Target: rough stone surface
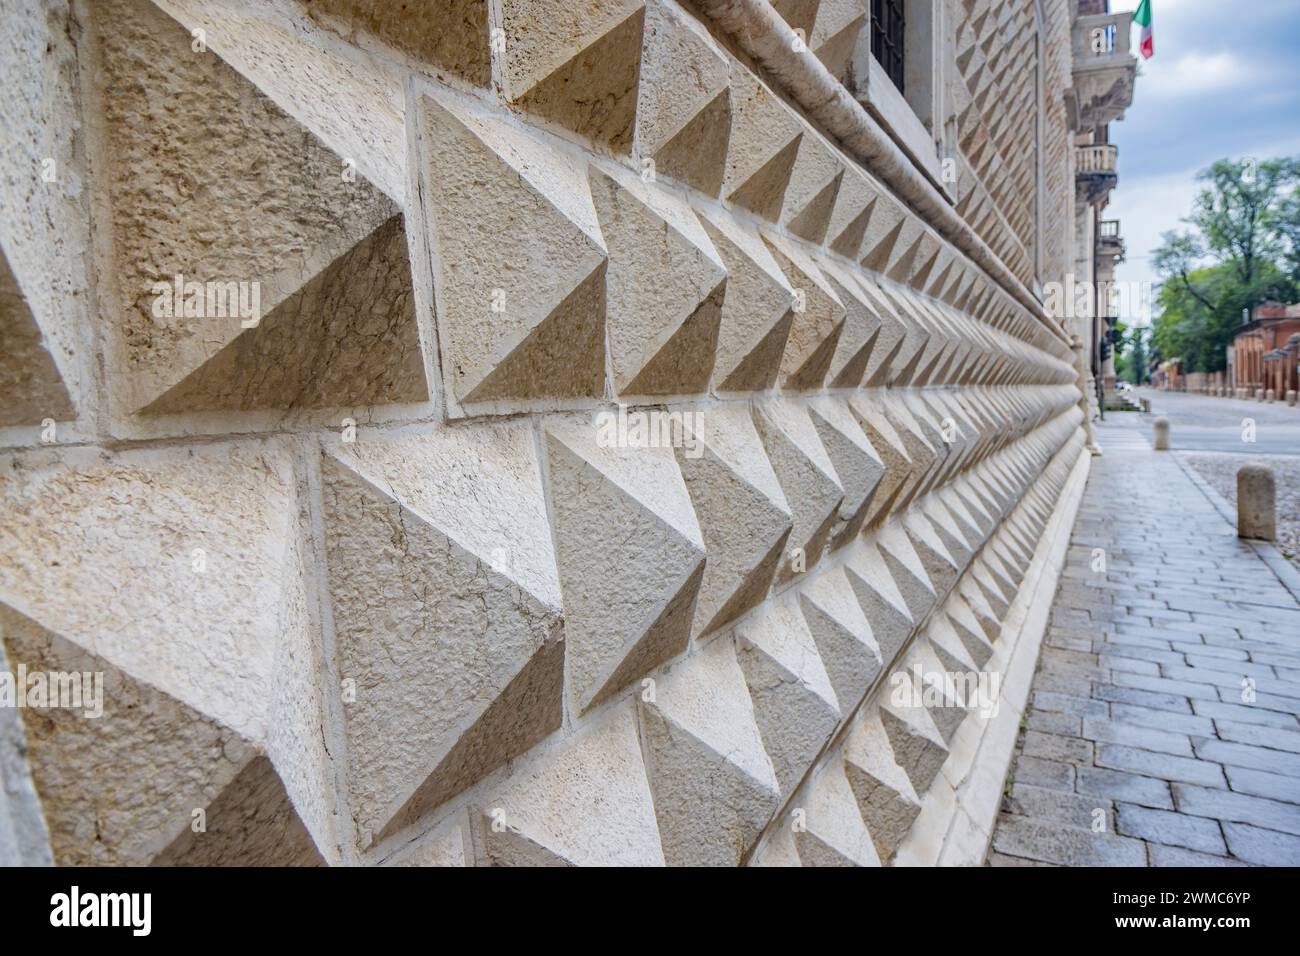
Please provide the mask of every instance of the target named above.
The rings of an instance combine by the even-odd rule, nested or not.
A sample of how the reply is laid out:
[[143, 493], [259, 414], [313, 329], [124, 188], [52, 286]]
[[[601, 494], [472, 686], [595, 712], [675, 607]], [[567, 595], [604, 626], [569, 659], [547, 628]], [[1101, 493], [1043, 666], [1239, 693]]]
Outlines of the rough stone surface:
[[673, 668], [655, 686], [651, 701], [641, 703], [641, 716], [648, 771], [666, 860], [669, 865], [735, 865], [740, 862], [778, 806], [778, 783], [762, 741], [732, 641], [721, 638]]
[[[0, 863], [336, 865], [891, 865], [920, 843], [946, 855], [988, 838], [957, 785], [991, 817], [1011, 739], [947, 690], [929, 694], [926, 673], [1029, 675], [1056, 517], [1076, 502], [1089, 435], [1073, 351], [1031, 291], [1072, 266], [1067, 4], [998, 0], [987, 10], [951, 8], [941, 53], [948, 116], [930, 118], [961, 169], [952, 220], [929, 223], [895, 169], [861, 164], [862, 142], [841, 142], [807, 112], [786, 71], [758, 66], [726, 25], [677, 0], [455, 0], [449, 2], [122, 0], [17, 0], [0, 33], [0, 206], [0, 652], [5, 676], [54, 672], [58, 700], [0, 709]], [[1059, 621], [1071, 631], [1040, 692], [1027, 786], [1083, 800], [1104, 785], [1123, 806], [1227, 819], [1226, 852], [1262, 857], [1254, 829], [1290, 828], [1284, 789], [1298, 754], [1267, 735], [1296, 725], [1298, 658], [1267, 633], [1241, 634], [1239, 616], [1285, 632], [1292, 608], [1251, 590], [1225, 616], [1196, 603], [1144, 605], [1106, 653], [1092, 647], [1086, 606]], [[869, 35], [862, 0], [776, 4], [850, 95]], [[1122, 706], [1170, 718], [1088, 743], [1066, 742]], [[102, 676], [102, 716], [69, 700], [71, 672]], [[1162, 828], [1189, 854], [1210, 849], [1201, 824]], [[1116, 837], [1102, 859], [1124, 859], [1138, 837]], [[1254, 706], [1234, 697], [1247, 674], [1258, 684]], [[1223, 773], [1151, 775], [1205, 763]], [[913, 172], [936, 178], [928, 146]], [[1199, 790], [1245, 800], [1221, 807]]]
[[1247, 464], [1240, 467], [1237, 472], [1238, 535], [1243, 538], [1273, 541], [1276, 537], [1276, 503], [1275, 478], [1270, 468], [1256, 464]]
[[[83, 452], [57, 464], [41, 453], [13, 461], [2, 483], [6, 599], [0, 617], [7, 658], [31, 671], [102, 674], [103, 716], [86, 717], [84, 707], [21, 710], [34, 783], [42, 798], [54, 859], [61, 863], [142, 863], [160, 860], [302, 862], [333, 850], [318, 668], [320, 649], [309, 624], [292, 460], [276, 442], [253, 447], [212, 449], [204, 453], [139, 451], [104, 459]], [[133, 509], [132, 522], [104, 522], [104, 517], [125, 503]], [[195, 810], [207, 813], [207, 831], [190, 833]], [[229, 488], [243, 488], [237, 503], [229, 498]], [[82, 595], [75, 603], [59, 598], [65, 592]]]
[[488, 0], [431, 0], [413, 7], [397, 7], [374, 0], [299, 0], [310, 17], [360, 43], [373, 38], [410, 56], [425, 69], [448, 70], [479, 86], [486, 86], [490, 79]]
[[[116, 255], [113, 277], [118, 305], [111, 337], [123, 404], [132, 410], [158, 415], [203, 409], [295, 408], [425, 400], [429, 394], [416, 324], [402, 215], [391, 199], [360, 176], [344, 177], [345, 162], [218, 56], [193, 54], [188, 30], [144, 0], [111, 0], [94, 6], [105, 85], [117, 92], [105, 97], [104, 132], [112, 162], [106, 173]], [[175, 295], [177, 277], [201, 290]], [[255, 292], [259, 312], [239, 311]]]
[[[345, 704], [354, 813], [362, 843], [432, 808], [559, 727], [562, 715], [563, 659], [560, 588], [544, 520], [543, 490], [532, 436], [525, 428], [500, 428], [488, 445], [468, 447], [465, 434], [452, 431], [338, 447], [322, 463], [327, 555], [340, 671], [351, 692]], [[430, 472], [440, 475], [436, 484], [422, 480]]]

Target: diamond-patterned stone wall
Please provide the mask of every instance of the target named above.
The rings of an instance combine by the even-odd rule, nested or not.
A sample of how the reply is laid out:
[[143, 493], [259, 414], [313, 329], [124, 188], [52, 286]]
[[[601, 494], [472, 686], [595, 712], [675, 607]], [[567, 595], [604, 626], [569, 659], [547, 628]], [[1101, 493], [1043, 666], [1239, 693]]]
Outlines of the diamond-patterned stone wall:
[[[3, 109], [0, 254], [0, 651], [3, 670], [101, 676], [102, 709], [32, 706], [0, 713], [0, 861], [46, 858], [62, 864], [488, 865], [888, 865], [906, 841], [969, 715], [957, 701], [895, 694], [919, 669], [978, 673], [988, 665], [1082, 445], [1080, 397], [1068, 344], [806, 118], [709, 23], [673, 0], [512, 0], [394, 5], [356, 0], [23, 0], [23, 15], [0, 28], [0, 61], [18, 89]], [[1017, 54], [1032, 3], [952, 4], [957, 64], [972, 95], [958, 110], [965, 160], [980, 174], [959, 211], [1019, 276], [1038, 236], [1025, 199], [1037, 167], [1018, 152], [1035, 121], [1034, 62]], [[866, 17], [861, 0], [774, 3], [832, 74], [845, 78]], [[58, 69], [39, 70], [28, 54], [47, 46]]]

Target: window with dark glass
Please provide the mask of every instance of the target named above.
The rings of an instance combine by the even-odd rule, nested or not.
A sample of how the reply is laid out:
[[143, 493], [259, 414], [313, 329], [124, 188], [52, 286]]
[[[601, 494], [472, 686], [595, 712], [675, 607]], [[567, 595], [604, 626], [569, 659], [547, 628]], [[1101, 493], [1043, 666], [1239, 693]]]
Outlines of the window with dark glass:
[[904, 29], [903, 0], [871, 0], [871, 52], [901, 93], [904, 88]]

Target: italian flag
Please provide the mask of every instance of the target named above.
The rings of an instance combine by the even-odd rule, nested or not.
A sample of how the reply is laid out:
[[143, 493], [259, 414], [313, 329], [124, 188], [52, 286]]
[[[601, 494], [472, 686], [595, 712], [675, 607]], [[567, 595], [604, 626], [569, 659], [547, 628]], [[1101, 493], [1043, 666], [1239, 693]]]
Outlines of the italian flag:
[[1133, 21], [1141, 26], [1140, 45], [1140, 52], [1144, 59], [1148, 59], [1152, 57], [1154, 51], [1153, 44], [1152, 17], [1151, 18], [1150, 0], [1141, 0], [1133, 16]]

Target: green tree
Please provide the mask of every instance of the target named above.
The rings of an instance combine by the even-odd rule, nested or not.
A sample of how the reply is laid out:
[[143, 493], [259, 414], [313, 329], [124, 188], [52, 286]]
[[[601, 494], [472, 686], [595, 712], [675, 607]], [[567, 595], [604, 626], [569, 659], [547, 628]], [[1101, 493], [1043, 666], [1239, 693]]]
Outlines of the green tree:
[[1300, 158], [1260, 162], [1220, 160], [1197, 176], [1205, 185], [1194, 201], [1191, 214], [1184, 220], [1192, 229], [1162, 234], [1163, 243], [1153, 253], [1153, 263], [1161, 279], [1157, 299], [1160, 312], [1152, 328], [1152, 342], [1163, 355], [1182, 358], [1185, 371], [1221, 372], [1226, 364], [1226, 346], [1245, 311], [1267, 300], [1294, 301], [1300, 279]]
[[1143, 325], [1136, 325], [1123, 331], [1123, 351], [1119, 353], [1115, 369], [1118, 376], [1135, 385], [1140, 385], [1151, 380], [1151, 372], [1148, 368], [1152, 361], [1147, 348], [1147, 340], [1151, 334], [1151, 327]]

